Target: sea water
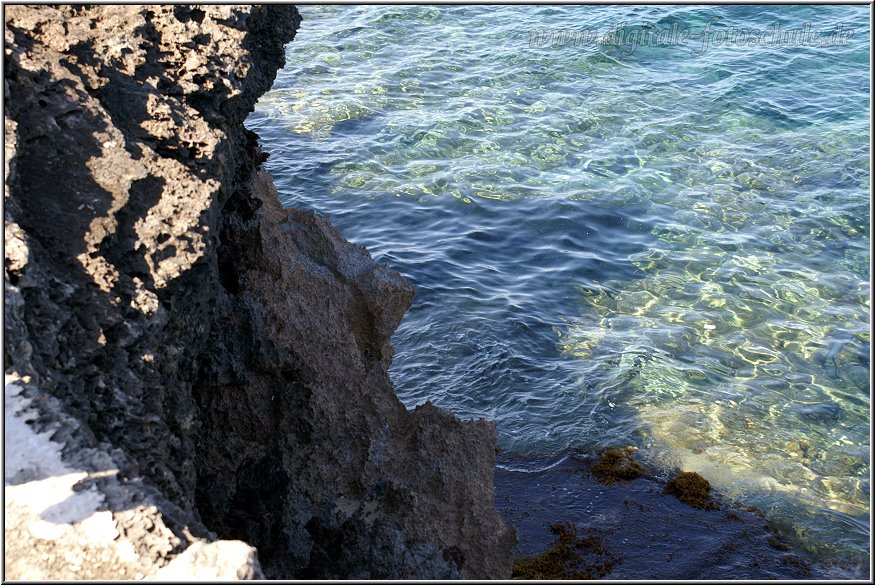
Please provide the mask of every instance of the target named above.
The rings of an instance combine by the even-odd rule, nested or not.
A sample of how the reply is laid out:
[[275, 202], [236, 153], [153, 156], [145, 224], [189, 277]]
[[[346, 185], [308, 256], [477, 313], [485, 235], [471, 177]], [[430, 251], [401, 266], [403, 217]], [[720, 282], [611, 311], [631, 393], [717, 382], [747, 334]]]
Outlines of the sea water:
[[283, 203], [328, 214], [343, 234], [415, 282], [417, 297], [393, 339], [396, 353], [391, 373], [400, 397], [409, 407], [428, 400], [465, 418], [486, 417], [497, 421], [500, 448], [535, 458], [571, 448], [591, 451], [610, 446], [637, 445], [644, 459], [701, 473], [724, 494], [759, 508], [797, 533], [814, 554], [868, 561], [870, 484], [870, 113], [869, 8], [865, 6], [378, 6], [303, 6], [301, 30], [286, 50], [287, 64], [246, 124], [259, 134]]

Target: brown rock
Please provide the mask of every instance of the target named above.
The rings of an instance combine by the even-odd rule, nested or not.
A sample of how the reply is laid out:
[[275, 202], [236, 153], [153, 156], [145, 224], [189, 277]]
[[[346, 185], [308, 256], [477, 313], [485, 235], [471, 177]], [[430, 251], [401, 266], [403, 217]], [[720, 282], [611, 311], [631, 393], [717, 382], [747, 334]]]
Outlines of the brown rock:
[[413, 287], [395, 272], [373, 262], [365, 250], [349, 243], [325, 220], [309, 212], [282, 209], [268, 175], [256, 171], [248, 190], [241, 191], [227, 205], [219, 263], [225, 267], [214, 329], [205, 356], [202, 384], [193, 393], [204, 416], [198, 472], [201, 479], [197, 505], [222, 535], [243, 538], [257, 547], [268, 576], [296, 574], [309, 577], [402, 578], [507, 577], [514, 536], [495, 512], [492, 489], [495, 425], [485, 421], [462, 422], [427, 403], [410, 414], [397, 399], [386, 372], [392, 356], [390, 337], [413, 298]]

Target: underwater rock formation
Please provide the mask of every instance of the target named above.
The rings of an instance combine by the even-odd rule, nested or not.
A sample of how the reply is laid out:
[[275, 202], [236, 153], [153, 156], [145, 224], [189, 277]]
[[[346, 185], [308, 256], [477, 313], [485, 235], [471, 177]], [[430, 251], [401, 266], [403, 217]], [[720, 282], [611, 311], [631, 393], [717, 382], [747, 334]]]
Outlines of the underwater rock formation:
[[[203, 541], [238, 539], [257, 548], [262, 571], [270, 578], [493, 578], [510, 576], [515, 533], [502, 522], [493, 502], [495, 427], [487, 420], [463, 422], [427, 403], [409, 413], [396, 397], [387, 372], [393, 354], [388, 340], [413, 298], [413, 287], [313, 214], [281, 208], [255, 137], [242, 122], [271, 84], [301, 19], [291, 6], [16, 6], [6, 6], [4, 68], [6, 135], [4, 361], [6, 370], [23, 378], [39, 425], [51, 425], [65, 459], [85, 467], [123, 536], [123, 522], [166, 526], [168, 547], [155, 547], [150, 571], [165, 565], [194, 543], [200, 548], [185, 559], [215, 559]], [[260, 576], [255, 558], [242, 550], [240, 576]], [[101, 453], [99, 470], [83, 453]], [[136, 514], [141, 508], [153, 510], [151, 520]]]
[[[746, 580], [850, 578], [859, 569], [852, 564], [843, 567], [843, 561], [828, 567], [816, 562], [791, 530], [768, 523], [761, 513], [711, 492], [696, 474], [679, 473], [684, 479], [667, 489], [670, 480], [663, 469], [605, 483], [605, 472], [595, 469], [605, 458], [571, 450], [544, 461], [510, 453], [500, 454], [495, 479], [498, 507], [519, 530], [519, 556], [514, 567], [515, 579], [560, 579], [605, 578], [611, 580], [725, 580], [729, 578]], [[614, 469], [619, 454], [634, 462], [632, 454], [622, 449], [608, 449], [608, 469]], [[678, 493], [690, 501], [680, 501]]]

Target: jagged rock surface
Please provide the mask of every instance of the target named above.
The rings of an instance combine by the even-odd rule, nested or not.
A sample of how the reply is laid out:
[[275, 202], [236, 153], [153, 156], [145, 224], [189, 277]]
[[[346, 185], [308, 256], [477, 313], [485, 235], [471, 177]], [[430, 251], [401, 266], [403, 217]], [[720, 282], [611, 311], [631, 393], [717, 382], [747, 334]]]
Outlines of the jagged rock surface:
[[[492, 502], [495, 426], [485, 421], [462, 422], [428, 404], [408, 413], [397, 399], [386, 372], [393, 352], [388, 340], [414, 296], [411, 285], [346, 241], [323, 218], [281, 208], [254, 138], [241, 124], [259, 96], [268, 89], [300, 20], [294, 7], [74, 6], [18, 6], [6, 6], [4, 69], [6, 151], [4, 356], [7, 369], [32, 378], [78, 422], [66, 438], [65, 458], [90, 445], [115, 453], [119, 481], [143, 484], [140, 500], [155, 506], [179, 543], [162, 562], [202, 536], [241, 539], [258, 548], [261, 564], [268, 577], [329, 577], [490, 578], [509, 576], [514, 531], [503, 524]], [[112, 510], [118, 526], [122, 511]]]
[[192, 579], [263, 578], [253, 547], [240, 541], [207, 542], [191, 532], [215, 536], [195, 522], [175, 534], [164, 521], [168, 517], [180, 520], [185, 516], [152, 485], [125, 472], [131, 463], [122, 451], [108, 443], [89, 441], [89, 434], [75, 418], [66, 414], [59, 400], [14, 375], [7, 375], [4, 391], [4, 532], [5, 540], [4, 577], [15, 580], [156, 578], [161, 579]]
[[515, 540], [494, 509], [493, 483], [495, 428], [489, 421], [462, 422], [426, 403], [410, 414], [396, 398], [386, 370], [393, 354], [389, 339], [413, 298], [413, 287], [394, 271], [373, 262], [365, 250], [349, 243], [325, 220], [311, 213], [282, 209], [268, 175], [256, 171], [250, 183], [229, 201], [223, 221], [219, 259], [223, 289], [216, 311], [216, 324], [204, 357], [201, 383], [193, 391], [204, 419], [198, 462], [199, 482], [198, 503], [203, 515], [216, 519], [218, 531], [256, 544], [268, 576], [384, 578], [506, 577]]
[[225, 7], [207, 8], [98, 6], [37, 7], [9, 6], [5, 15], [5, 117], [15, 125], [5, 219], [18, 224], [5, 232], [26, 243], [27, 264], [7, 262], [8, 282], [23, 299], [22, 312], [9, 317], [4, 348], [10, 362], [64, 400], [68, 409], [98, 435], [110, 437], [141, 463], [141, 471], [173, 499], [192, 509], [195, 480], [194, 454], [197, 414], [188, 388], [196, 379], [195, 357], [208, 333], [216, 287], [216, 232], [222, 203], [235, 188], [247, 139], [242, 123], [258, 96], [268, 89], [284, 57], [282, 43], [292, 37], [296, 24], [293, 12], [274, 7], [252, 12]]

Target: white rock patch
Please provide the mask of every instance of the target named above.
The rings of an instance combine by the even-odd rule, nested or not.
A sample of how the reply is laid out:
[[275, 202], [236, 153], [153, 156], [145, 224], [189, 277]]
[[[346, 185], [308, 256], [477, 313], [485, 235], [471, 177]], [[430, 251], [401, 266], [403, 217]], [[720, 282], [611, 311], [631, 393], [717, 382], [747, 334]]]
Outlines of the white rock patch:
[[84, 489], [75, 487], [82, 481], [114, 476], [119, 470], [109, 469], [91, 473], [71, 467], [62, 460], [64, 444], [51, 440], [56, 428], [38, 433], [28, 423], [39, 416], [16, 376], [6, 375], [4, 390], [5, 413], [4, 422], [5, 486], [4, 532], [6, 546], [5, 577], [14, 580], [32, 580], [98, 578], [102, 579], [223, 580], [262, 578], [254, 547], [240, 541], [195, 542], [162, 568], [138, 555], [136, 543], [120, 533], [111, 511], [104, 509], [104, 496], [94, 484]]
[[241, 541], [218, 541], [213, 543], [199, 542], [191, 545], [181, 554], [155, 574], [153, 579], [164, 581], [223, 580], [253, 579], [257, 576], [252, 567], [257, 566], [253, 547]]
[[33, 518], [28, 524], [28, 530], [34, 537], [46, 540], [56, 540], [73, 531], [77, 537], [96, 545], [110, 545], [119, 535], [110, 511], [97, 512], [103, 503], [103, 497], [94, 486], [82, 491], [75, 491], [74, 486], [89, 476], [85, 471], [71, 469], [60, 459], [63, 445], [50, 439], [52, 432], [35, 433], [25, 422], [37, 415], [30, 407], [30, 400], [21, 395], [23, 388], [14, 382], [5, 384], [4, 393], [5, 407], [4, 426], [5, 482], [4, 489], [7, 512], [12, 508]]

